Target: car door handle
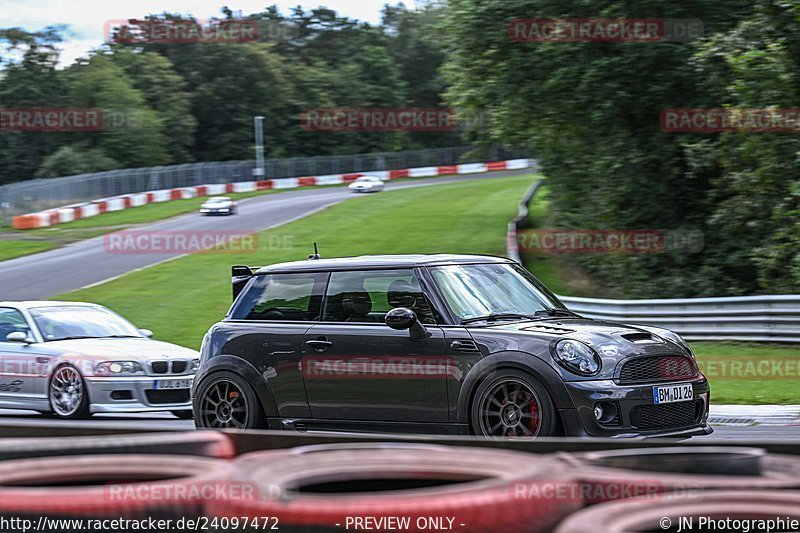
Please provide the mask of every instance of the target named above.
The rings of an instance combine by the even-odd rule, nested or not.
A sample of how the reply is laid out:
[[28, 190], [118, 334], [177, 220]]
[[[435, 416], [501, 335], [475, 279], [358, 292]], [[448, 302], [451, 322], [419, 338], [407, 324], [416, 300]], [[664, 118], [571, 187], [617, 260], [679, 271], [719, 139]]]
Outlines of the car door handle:
[[306, 341], [306, 344], [312, 347], [315, 351], [320, 352], [324, 351], [334, 343], [324, 338], [320, 338], [318, 339], [313, 339]]

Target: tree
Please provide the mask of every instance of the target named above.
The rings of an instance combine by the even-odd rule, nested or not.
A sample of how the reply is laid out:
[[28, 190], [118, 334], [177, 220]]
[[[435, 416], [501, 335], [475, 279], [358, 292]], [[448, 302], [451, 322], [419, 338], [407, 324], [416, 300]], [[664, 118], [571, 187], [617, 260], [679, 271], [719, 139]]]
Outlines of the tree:
[[166, 146], [164, 120], [148, 107], [143, 93], [133, 88], [130, 80], [122, 69], [114, 64], [110, 58], [102, 54], [96, 54], [85, 64], [73, 65], [69, 73], [74, 79], [70, 94], [72, 105], [83, 108], [98, 108], [103, 110], [104, 126], [101, 132], [83, 133], [80, 140], [92, 148], [99, 148], [110, 158], [119, 162], [124, 168], [161, 165], [171, 162]]
[[164, 126], [164, 136], [167, 150], [173, 163], [180, 163], [192, 161], [197, 121], [192, 112], [191, 96], [186, 90], [186, 81], [177, 73], [168, 59], [154, 52], [141, 52], [118, 45], [111, 56], [113, 63], [124, 70], [133, 87], [144, 95], [147, 106], [157, 113]]
[[[662, 109], [708, 105], [700, 90], [701, 77], [689, 63], [695, 48], [689, 43], [528, 43], [512, 41], [508, 34], [509, 23], [517, 18], [554, 17], [701, 18], [707, 34], [728, 31], [749, 9], [749, 1], [673, 3], [615, 1], [611, 2], [530, 0], [451, 0], [446, 29], [449, 57], [444, 71], [452, 84], [448, 100], [457, 108], [487, 115], [487, 126], [473, 132], [471, 139], [482, 144], [499, 143], [532, 147], [550, 182], [553, 225], [565, 228], [707, 230], [709, 177], [688, 173], [681, 136], [660, 131], [659, 118]], [[585, 254], [575, 259], [589, 273], [610, 286], [610, 294], [621, 296], [669, 296], [714, 293], [719, 288], [715, 280], [699, 276], [697, 262], [704, 258], [689, 254], [651, 254], [647, 255]]]

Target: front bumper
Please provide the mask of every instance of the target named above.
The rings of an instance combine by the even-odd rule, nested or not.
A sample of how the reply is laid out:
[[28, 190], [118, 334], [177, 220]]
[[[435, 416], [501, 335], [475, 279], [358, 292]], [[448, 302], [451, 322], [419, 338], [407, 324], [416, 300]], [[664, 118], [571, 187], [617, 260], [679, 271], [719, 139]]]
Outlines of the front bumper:
[[228, 208], [222, 209], [218, 209], [202, 208], [200, 211], [201, 214], [206, 215], [227, 215], [231, 214], [233, 210]]
[[[157, 377], [153, 376], [133, 377], [90, 377], [85, 379], [90, 405], [89, 409], [91, 413], [122, 413], [191, 410], [192, 406], [189, 392], [193, 383], [194, 375], [167, 375]], [[161, 382], [166, 380], [184, 380], [188, 382], [188, 388], [168, 389], [155, 389], [155, 382]]]
[[[564, 383], [575, 407], [574, 409], [559, 409], [567, 436], [584, 436], [614, 438], [637, 437], [659, 437], [682, 438], [713, 433], [707, 422], [709, 409], [709, 384], [705, 377], [701, 375], [695, 378], [672, 383], [652, 383], [632, 385], [621, 385], [612, 380], [568, 382]], [[671, 385], [678, 383], [692, 383], [693, 400], [659, 405], [654, 405], [653, 386]], [[599, 401], [616, 405], [619, 420], [615, 423], [601, 424], [594, 415], [594, 407]]]

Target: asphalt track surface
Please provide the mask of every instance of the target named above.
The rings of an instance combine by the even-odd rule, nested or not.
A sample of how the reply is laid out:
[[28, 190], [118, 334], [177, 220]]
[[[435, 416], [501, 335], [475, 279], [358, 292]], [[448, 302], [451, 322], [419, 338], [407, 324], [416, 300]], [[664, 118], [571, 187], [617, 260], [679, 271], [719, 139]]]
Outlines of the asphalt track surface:
[[[180, 420], [167, 413], [111, 414], [94, 415], [90, 420], [78, 421], [56, 419], [48, 416], [43, 416], [33, 411], [13, 410], [0, 409], [0, 425], [67, 427], [73, 428], [80, 427], [90, 428], [95, 423], [128, 430], [140, 428], [144, 431], [163, 429], [177, 429], [190, 430], [194, 429], [194, 422], [190, 420]], [[756, 425], [752, 426], [716, 426], [713, 435], [693, 438], [693, 442], [702, 441], [741, 440], [793, 442], [800, 444], [800, 426]]]
[[[60, 294], [102, 282], [183, 255], [179, 253], [109, 253], [103, 236], [81, 241], [49, 251], [0, 262], [0, 300], [37, 300], [51, 298]], [[192, 213], [133, 228], [138, 231], [169, 232], [173, 231], [254, 232], [266, 230], [304, 217], [354, 196], [345, 186], [314, 189], [297, 189], [240, 200], [237, 215], [228, 217], [205, 217]], [[522, 169], [447, 177], [423, 178], [405, 181], [387, 183], [385, 192], [378, 194], [389, 194], [394, 190], [438, 185], [447, 183], [507, 177], [533, 173], [531, 169]]]
[[[0, 262], [0, 300], [28, 300], [45, 299], [90, 285], [99, 283], [183, 255], [179, 253], [155, 254], [146, 253], [126, 254], [108, 253], [103, 237], [96, 237], [46, 252]], [[269, 229], [302, 218], [354, 196], [344, 186], [315, 189], [298, 189], [255, 197], [240, 201], [237, 215], [230, 217], [201, 217], [196, 212], [137, 227], [136, 231], [213, 231], [254, 232]], [[193, 429], [193, 421], [179, 420], [168, 414], [95, 415], [91, 420], [76, 422], [45, 417], [31, 411], [0, 410], [0, 424], [31, 426], [37, 425], [78, 427], [85, 425], [89, 427], [96, 422], [127, 429], [140, 428], [145, 431], [149, 428]], [[797, 440], [800, 444], [800, 426], [763, 426], [724, 426], [715, 428], [715, 433], [701, 439], [712, 441], [724, 439]], [[448, 177], [427, 178], [388, 183], [384, 195], [395, 190], [457, 182], [517, 176], [531, 173], [531, 169], [523, 169]]]

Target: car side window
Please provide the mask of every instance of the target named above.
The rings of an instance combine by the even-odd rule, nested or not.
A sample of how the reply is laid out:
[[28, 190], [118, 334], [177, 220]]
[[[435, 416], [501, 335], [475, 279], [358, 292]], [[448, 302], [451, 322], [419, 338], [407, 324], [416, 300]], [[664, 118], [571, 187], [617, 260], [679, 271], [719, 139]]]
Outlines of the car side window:
[[326, 293], [322, 321], [334, 322], [383, 323], [386, 312], [397, 307], [406, 307], [415, 311], [420, 321], [426, 324], [436, 324], [434, 313], [422, 291], [414, 271], [409, 269], [385, 270], [332, 272]]
[[286, 321], [318, 321], [327, 274], [319, 273], [299, 273], [297, 274], [275, 274], [258, 276], [248, 287], [231, 314], [231, 318], [237, 320]]
[[19, 332], [25, 333], [26, 337], [31, 335], [27, 322], [21, 312], [16, 309], [10, 308], [0, 308], [0, 342], [5, 342], [7, 337], [10, 333]]

